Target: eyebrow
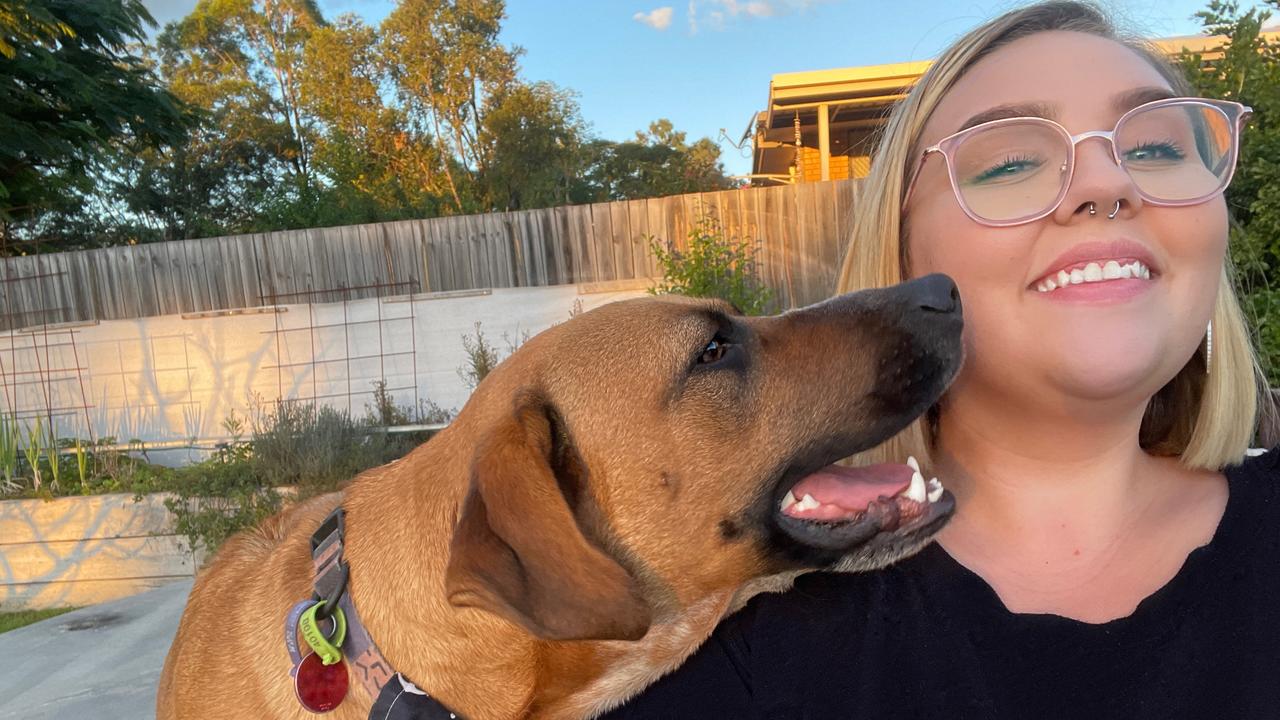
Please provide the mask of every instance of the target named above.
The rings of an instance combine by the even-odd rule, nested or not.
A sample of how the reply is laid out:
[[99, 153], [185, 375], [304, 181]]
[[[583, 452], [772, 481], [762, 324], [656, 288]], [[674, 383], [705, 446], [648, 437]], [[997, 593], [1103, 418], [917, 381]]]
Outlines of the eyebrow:
[[[956, 132], [962, 131], [983, 123], [1002, 119], [1018, 117], [1039, 117], [1049, 119], [1057, 119], [1056, 105], [1041, 103], [1012, 103], [994, 107], [976, 114], [969, 118]], [[1126, 91], [1114, 96], [1111, 103], [1114, 110], [1118, 113], [1123, 113], [1135, 107], [1152, 101], [1171, 98], [1178, 96], [1169, 89], [1153, 86], [1145, 86]]]

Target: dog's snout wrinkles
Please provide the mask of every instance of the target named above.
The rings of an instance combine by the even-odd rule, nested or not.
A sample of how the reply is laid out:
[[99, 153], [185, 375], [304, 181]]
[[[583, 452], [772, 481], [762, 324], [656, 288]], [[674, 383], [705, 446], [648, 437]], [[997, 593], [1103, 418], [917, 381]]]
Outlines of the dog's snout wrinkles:
[[913, 299], [921, 310], [943, 313], [952, 313], [960, 310], [960, 298], [958, 289], [950, 277], [936, 273], [905, 283], [903, 287], [910, 287], [913, 293]]

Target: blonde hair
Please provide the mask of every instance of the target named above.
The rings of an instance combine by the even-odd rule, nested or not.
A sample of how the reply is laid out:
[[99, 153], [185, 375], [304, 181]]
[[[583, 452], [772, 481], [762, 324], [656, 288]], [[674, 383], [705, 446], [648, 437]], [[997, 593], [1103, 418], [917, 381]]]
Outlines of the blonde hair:
[[[980, 59], [1014, 40], [1045, 31], [1076, 31], [1111, 39], [1133, 50], [1153, 65], [1179, 94], [1195, 95], [1186, 79], [1153, 48], [1139, 38], [1122, 35], [1099, 8], [1085, 2], [1054, 0], [1011, 11], [967, 33], [936, 59], [912, 90], [894, 109], [880, 139], [871, 172], [859, 188], [851, 241], [845, 256], [837, 288], [839, 292], [892, 285], [907, 278], [909, 261], [901, 218], [906, 178], [918, 159], [920, 136], [933, 111], [959, 78]], [[1260, 413], [1272, 413], [1272, 403], [1260, 404], [1260, 388], [1267, 387], [1236, 296], [1229, 261], [1225, 263], [1212, 318], [1213, 354], [1210, 370], [1206, 375], [1204, 352], [1196, 353], [1176, 376], [1149, 401], [1140, 432], [1140, 446], [1154, 454], [1178, 456], [1186, 467], [1212, 469], [1240, 462], [1252, 438]], [[912, 454], [926, 467], [932, 466], [930, 450], [936, 440], [937, 406], [892, 439], [864, 454], [860, 460], [895, 463]]]

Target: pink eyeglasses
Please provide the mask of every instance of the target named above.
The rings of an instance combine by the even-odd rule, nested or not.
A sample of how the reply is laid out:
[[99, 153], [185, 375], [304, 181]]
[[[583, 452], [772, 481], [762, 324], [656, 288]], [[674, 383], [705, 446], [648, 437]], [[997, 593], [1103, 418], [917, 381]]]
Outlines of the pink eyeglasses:
[[1065, 198], [1074, 173], [1076, 144], [1096, 137], [1109, 142], [1115, 162], [1126, 171], [1142, 199], [1156, 206], [1185, 206], [1201, 203], [1221, 192], [1230, 182], [1236, 164], [1240, 132], [1252, 109], [1236, 102], [1193, 98], [1168, 98], [1142, 104], [1123, 114], [1112, 131], [1093, 131], [1072, 135], [1058, 122], [1038, 117], [1018, 117], [989, 121], [950, 135], [923, 151], [908, 186], [902, 208], [909, 203], [919, 174], [931, 153], [941, 154], [946, 162], [950, 184], [963, 211], [976, 222], [997, 228], [1033, 222], [1052, 213]]

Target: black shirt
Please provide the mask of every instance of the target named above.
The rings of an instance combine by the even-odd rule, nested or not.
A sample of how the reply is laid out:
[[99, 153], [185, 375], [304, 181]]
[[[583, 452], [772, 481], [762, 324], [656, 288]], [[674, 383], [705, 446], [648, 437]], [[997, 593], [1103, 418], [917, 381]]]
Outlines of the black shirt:
[[1226, 470], [1230, 497], [1211, 543], [1194, 550], [1174, 578], [1125, 617], [1097, 625], [1051, 615], [1010, 613], [984, 580], [956, 562], [937, 544], [886, 570], [859, 574], [817, 573], [801, 577], [790, 592], [757, 596], [743, 610], [723, 621], [710, 640], [683, 666], [608, 718], [767, 718], [771, 720], [851, 718], [1045, 719], [1144, 718], [1280, 718], [1280, 449]]

